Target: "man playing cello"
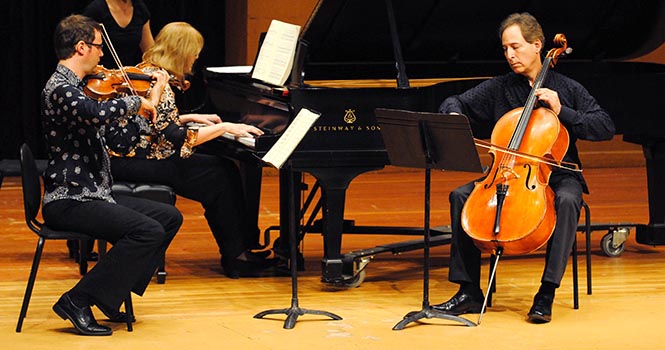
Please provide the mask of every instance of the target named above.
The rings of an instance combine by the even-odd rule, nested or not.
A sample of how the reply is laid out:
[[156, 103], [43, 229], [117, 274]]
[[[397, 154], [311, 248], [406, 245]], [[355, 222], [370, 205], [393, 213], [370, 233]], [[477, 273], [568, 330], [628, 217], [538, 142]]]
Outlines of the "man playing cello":
[[[499, 32], [505, 58], [513, 71], [484, 82], [462, 94], [446, 98], [438, 109], [442, 113], [458, 113], [466, 115], [472, 124], [486, 130], [492, 130], [501, 116], [514, 109], [523, 106], [542, 67], [541, 52], [543, 48], [544, 36], [541, 26], [533, 16], [527, 13], [516, 13], [507, 17], [500, 25]], [[556, 225], [547, 246], [545, 266], [540, 287], [534, 298], [533, 305], [528, 313], [528, 321], [535, 323], [550, 322], [555, 291], [559, 287], [574, 240], [580, 213], [583, 192], [589, 192], [581, 173], [554, 167], [549, 180], [549, 185], [555, 194]], [[550, 72], [542, 87], [534, 91], [539, 104], [552, 110], [569, 133], [570, 137], [569, 145], [563, 161], [581, 165], [575, 144], [577, 139], [596, 141], [611, 139], [614, 134], [614, 124], [606, 111], [601, 108], [585, 88], [575, 81], [555, 72]], [[481, 252], [463, 228], [461, 222], [462, 210], [474, 187], [474, 181], [452, 191], [449, 198], [450, 204], [452, 235], [449, 281], [460, 285], [459, 291], [448, 301], [432, 306], [435, 310], [452, 315], [481, 312], [483, 301], [483, 293], [480, 287], [480, 268]]]

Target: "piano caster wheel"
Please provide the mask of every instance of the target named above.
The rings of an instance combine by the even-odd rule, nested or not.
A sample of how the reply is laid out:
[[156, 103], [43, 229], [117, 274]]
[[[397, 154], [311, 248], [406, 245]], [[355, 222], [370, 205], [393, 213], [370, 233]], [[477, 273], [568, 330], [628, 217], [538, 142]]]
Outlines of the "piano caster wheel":
[[367, 265], [372, 261], [373, 256], [365, 256], [367, 257], [356, 258], [353, 262], [353, 277], [349, 279], [345, 279], [339, 282], [333, 283], [331, 286], [342, 289], [349, 289], [359, 287], [365, 279], [366, 275], [366, 269]]
[[617, 257], [621, 255], [625, 248], [625, 241], [629, 231], [627, 228], [618, 228], [602, 236], [601, 243], [600, 242], [601, 249], [606, 256], [611, 257]]
[[366, 276], [366, 271], [367, 270], [363, 269], [350, 280], [343, 283], [343, 286], [348, 289], [356, 288], [360, 286], [364, 280]]

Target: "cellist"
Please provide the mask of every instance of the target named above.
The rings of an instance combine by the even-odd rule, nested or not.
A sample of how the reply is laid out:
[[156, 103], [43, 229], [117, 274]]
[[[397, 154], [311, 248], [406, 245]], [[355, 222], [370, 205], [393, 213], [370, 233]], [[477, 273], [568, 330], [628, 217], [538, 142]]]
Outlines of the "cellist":
[[[505, 18], [499, 28], [504, 55], [512, 71], [506, 74], [492, 78], [461, 94], [446, 98], [438, 109], [442, 113], [458, 113], [466, 115], [474, 129], [486, 131], [487, 135], [474, 135], [486, 139], [500, 117], [514, 108], [523, 107], [535, 80], [543, 65], [542, 56], [544, 41], [543, 31], [536, 18], [527, 13], [514, 13]], [[575, 237], [583, 193], [589, 192], [581, 173], [554, 167], [548, 183], [555, 193], [556, 226], [547, 246], [545, 266], [540, 285], [526, 319], [533, 323], [545, 323], [551, 320], [555, 291], [560, 284]], [[575, 163], [582, 168], [575, 144], [577, 139], [596, 141], [611, 139], [615, 132], [614, 124], [607, 113], [581, 84], [554, 71], [549, 71], [542, 88], [535, 90], [539, 105], [551, 109], [570, 134], [570, 143], [563, 161]], [[458, 292], [448, 301], [432, 306], [436, 310], [453, 315], [481, 312], [484, 297], [480, 285], [481, 253], [472, 240], [464, 231], [461, 224], [461, 215], [464, 204], [474, 187], [474, 181], [452, 191], [449, 195], [452, 233], [451, 256], [448, 280], [460, 285]]]

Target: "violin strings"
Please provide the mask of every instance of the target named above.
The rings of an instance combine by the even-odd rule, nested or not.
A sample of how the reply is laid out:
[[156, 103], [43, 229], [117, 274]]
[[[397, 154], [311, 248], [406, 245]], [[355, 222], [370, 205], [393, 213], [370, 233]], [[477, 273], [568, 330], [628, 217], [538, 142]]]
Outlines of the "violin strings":
[[116, 51], [115, 50], [105, 27], [104, 24], [100, 23], [102, 29], [102, 33], [104, 40], [108, 44], [110, 52], [114, 60], [120, 71], [123, 78], [127, 84], [132, 94], [133, 95], [137, 95], [136, 89], [134, 87], [132, 82], [129, 78], [124, 68]]

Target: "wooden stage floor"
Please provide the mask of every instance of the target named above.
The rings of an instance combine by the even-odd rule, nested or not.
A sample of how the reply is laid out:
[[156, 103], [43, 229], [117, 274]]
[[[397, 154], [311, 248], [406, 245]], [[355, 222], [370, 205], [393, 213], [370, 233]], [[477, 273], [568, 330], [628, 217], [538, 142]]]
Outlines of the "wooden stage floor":
[[[665, 336], [661, 329], [665, 307], [665, 248], [636, 244], [632, 230], [621, 257], [606, 257], [600, 250], [599, 241], [605, 232], [595, 232], [592, 239], [593, 261], [593, 295], [586, 295], [585, 256], [580, 255], [580, 310], [573, 310], [571, 268], [567, 270], [555, 301], [552, 322], [544, 325], [528, 324], [524, 318], [538, 287], [543, 265], [543, 250], [525, 256], [504, 258], [499, 265], [497, 293], [480, 326], [471, 328], [444, 320], [430, 319], [397, 332], [391, 329], [408, 312], [422, 309], [422, 251], [393, 255], [377, 255], [367, 268], [367, 278], [357, 289], [333, 289], [320, 282], [321, 236], [309, 234], [303, 243], [307, 269], [299, 277], [300, 307], [326, 310], [340, 315], [344, 320], [336, 321], [313, 315], [300, 316], [293, 330], [283, 330], [284, 315], [261, 320], [252, 318], [255, 313], [268, 309], [289, 307], [291, 300], [290, 279], [284, 275], [232, 280], [220, 275], [219, 256], [198, 204], [179, 197], [177, 206], [184, 213], [185, 223], [167, 253], [167, 284], [152, 284], [144, 297], [134, 297], [137, 320], [133, 333], [128, 333], [122, 325], [113, 325], [115, 331], [112, 337], [85, 337], [73, 335], [71, 325], [51, 312], [51, 305], [78, 280], [77, 266], [67, 258], [64, 243], [48, 241], [22, 334], [15, 333], [15, 327], [37, 238], [24, 225], [19, 177], [6, 178], [0, 192], [2, 247], [0, 251], [0, 342], [5, 349], [295, 349], [325, 350], [430, 348], [435, 349], [661, 349]], [[423, 172], [384, 171], [361, 175], [349, 188], [346, 216], [361, 225], [422, 226]], [[595, 168], [584, 171], [593, 193], [586, 197], [595, 223], [620, 222], [646, 223], [648, 215], [645, 168]], [[449, 225], [447, 195], [452, 188], [474, 178], [474, 174], [436, 171], [433, 175], [432, 225]], [[448, 246], [432, 248], [431, 303], [440, 303], [455, 293], [457, 286], [447, 282]], [[266, 176], [263, 186], [260, 219], [261, 229], [278, 223], [277, 177]], [[403, 236], [345, 235], [343, 252], [413, 238]], [[585, 248], [581, 233], [578, 237], [580, 253]], [[468, 315], [475, 322], [478, 315]], [[95, 309], [101, 322], [103, 316]]]

